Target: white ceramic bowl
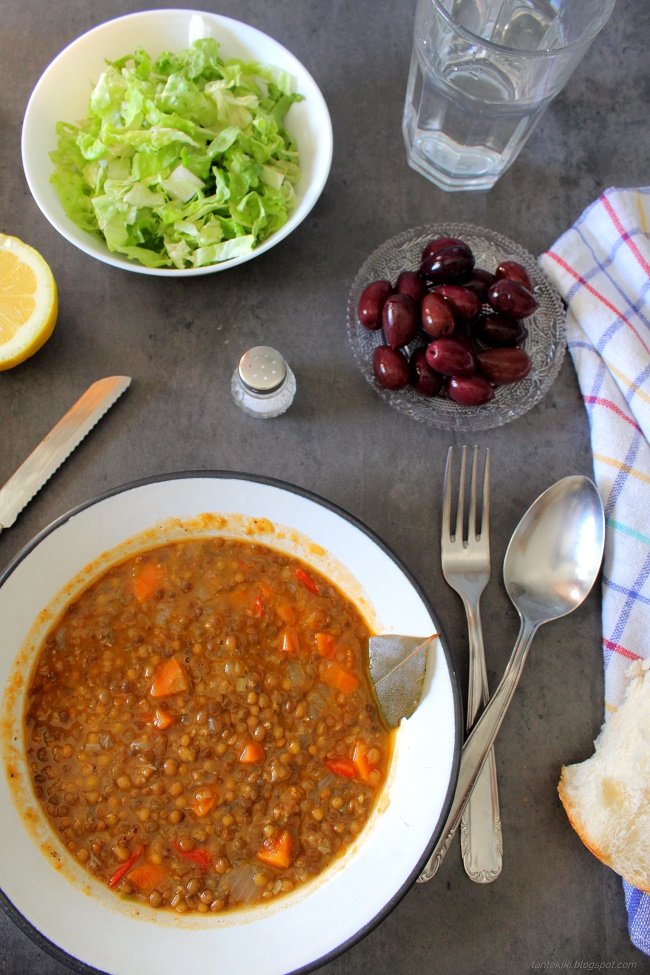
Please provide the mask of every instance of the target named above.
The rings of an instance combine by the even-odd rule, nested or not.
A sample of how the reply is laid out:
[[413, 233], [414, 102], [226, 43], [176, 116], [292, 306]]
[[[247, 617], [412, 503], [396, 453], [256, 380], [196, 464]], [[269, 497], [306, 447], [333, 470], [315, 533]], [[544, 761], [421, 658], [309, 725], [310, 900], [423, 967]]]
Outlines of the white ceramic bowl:
[[[303, 65], [284, 47], [261, 31], [233, 19], [211, 13], [186, 9], [163, 9], [134, 13], [100, 24], [69, 44], [49, 65], [38, 82], [27, 105], [22, 129], [22, 159], [28, 186], [42, 213], [62, 236], [85, 253], [113, 266], [141, 273], [170, 277], [199, 275], [227, 269], [264, 253], [289, 235], [306, 217], [320, 196], [329, 174], [332, 155], [332, 126], [326, 103], [316, 83]], [[221, 56], [262, 61], [284, 69], [294, 77], [297, 90], [305, 99], [292, 105], [286, 119], [286, 127], [297, 143], [302, 175], [296, 190], [297, 203], [286, 224], [249, 254], [217, 264], [195, 269], [151, 269], [122, 255], [110, 252], [104, 242], [79, 228], [67, 216], [50, 179], [53, 169], [49, 154], [57, 145], [55, 126], [58, 121], [77, 122], [86, 116], [91, 87], [97, 82], [107, 60], [114, 60], [129, 54], [139, 45], [155, 58], [164, 51], [179, 52], [195, 40], [211, 35], [219, 41]]]
[[[94, 969], [113, 975], [157, 975], [161, 972], [190, 971], [195, 975], [283, 975], [319, 966], [354, 943], [386, 916], [417, 878], [444, 823], [456, 782], [462, 737], [462, 723], [456, 679], [442, 638], [433, 643], [422, 700], [412, 717], [399, 725], [389, 777], [376, 809], [353, 847], [314, 881], [273, 904], [228, 914], [180, 916], [124, 903], [61, 850], [64, 866], [57, 869], [47, 851], [58, 845], [35, 800], [24, 767], [22, 725], [25, 685], [41, 640], [64, 603], [115, 560], [144, 547], [196, 533], [246, 537], [298, 555], [338, 583], [379, 631], [427, 636], [440, 627], [421, 590], [393, 553], [371, 532], [347, 513], [300, 489], [285, 484], [232, 473], [204, 472], [172, 475], [120, 488], [72, 511], [44, 531], [16, 557], [0, 578], [0, 687], [4, 688], [0, 741], [4, 774], [0, 774], [0, 900], [11, 917], [43, 948], [78, 970]], [[202, 517], [207, 511], [225, 516], [223, 525]]]

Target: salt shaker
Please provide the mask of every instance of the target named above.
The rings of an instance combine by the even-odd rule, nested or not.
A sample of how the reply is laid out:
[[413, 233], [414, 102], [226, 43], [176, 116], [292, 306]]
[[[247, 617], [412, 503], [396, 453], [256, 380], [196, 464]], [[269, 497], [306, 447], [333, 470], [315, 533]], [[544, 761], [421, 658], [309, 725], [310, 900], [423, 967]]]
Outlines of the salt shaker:
[[260, 418], [267, 418], [279, 416], [288, 409], [294, 399], [296, 388], [295, 376], [283, 357], [277, 350], [266, 346], [258, 346], [247, 351], [242, 357], [232, 377], [231, 390], [234, 401], [245, 413]]

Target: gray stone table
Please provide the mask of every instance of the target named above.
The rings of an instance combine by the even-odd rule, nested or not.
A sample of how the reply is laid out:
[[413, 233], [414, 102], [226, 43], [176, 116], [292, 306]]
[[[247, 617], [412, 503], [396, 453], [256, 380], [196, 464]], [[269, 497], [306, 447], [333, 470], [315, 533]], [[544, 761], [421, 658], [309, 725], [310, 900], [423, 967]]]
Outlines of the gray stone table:
[[[49, 522], [79, 502], [124, 482], [168, 471], [228, 468], [288, 480], [342, 506], [382, 536], [423, 584], [446, 629], [464, 694], [467, 674], [467, 640], [462, 605], [442, 580], [438, 550], [442, 478], [447, 447], [464, 439], [423, 425], [389, 408], [360, 376], [346, 337], [345, 316], [349, 287], [366, 256], [388, 237], [425, 222], [468, 221], [503, 233], [538, 255], [552, 243], [606, 187], [647, 184], [650, 141], [648, 125], [650, 10], [647, 0], [619, 0], [612, 19], [501, 182], [489, 193], [444, 194], [407, 167], [400, 133], [415, 0], [222, 0], [203, 7], [248, 22], [281, 41], [309, 68], [327, 100], [334, 127], [334, 156], [330, 179], [313, 212], [294, 234], [262, 257], [228, 272], [185, 280], [162, 280], [112, 269], [83, 255], [56, 234], [37, 209], [24, 180], [20, 155], [21, 120], [29, 95], [45, 66], [71, 40], [102, 21], [142, 7], [140, 0], [3, 0], [0, 36], [0, 230], [35, 244], [53, 267], [60, 291], [59, 323], [48, 345], [27, 363], [0, 375], [0, 482], [7, 478], [87, 385], [102, 375], [129, 374], [134, 382], [125, 397], [0, 539], [0, 568]], [[603, 714], [599, 596], [595, 591], [578, 613], [541, 629], [497, 744], [505, 849], [504, 872], [494, 885], [476, 886], [465, 877], [456, 842], [433, 882], [412, 888], [387, 919], [358, 944], [320, 969], [324, 975], [505, 975], [577, 963], [650, 971], [649, 961], [629, 943], [620, 879], [588, 854], [568, 824], [555, 790], [561, 765], [588, 757]], [[490, 684], [496, 686], [516, 635], [518, 621], [502, 586], [500, 566], [510, 534], [522, 513], [542, 490], [565, 474], [592, 472], [588, 424], [569, 356], [542, 404], [512, 424], [475, 437], [493, 452], [493, 576], [483, 606]], [[265, 342], [283, 349], [298, 378], [298, 395], [287, 415], [266, 423], [249, 418], [232, 405], [229, 377], [244, 349]], [[0, 975], [64, 975], [67, 967], [40, 949], [2, 914], [0, 918]]]

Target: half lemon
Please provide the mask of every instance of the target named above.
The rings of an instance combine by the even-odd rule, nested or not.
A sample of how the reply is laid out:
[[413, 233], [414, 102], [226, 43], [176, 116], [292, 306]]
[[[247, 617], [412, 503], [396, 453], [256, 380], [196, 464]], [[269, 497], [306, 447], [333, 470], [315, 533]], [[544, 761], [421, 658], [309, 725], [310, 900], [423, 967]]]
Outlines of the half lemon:
[[58, 307], [58, 295], [55, 281], [49, 265], [37, 251], [17, 238], [0, 234], [0, 371], [8, 369], [22, 362], [38, 351], [51, 335], [56, 322]]

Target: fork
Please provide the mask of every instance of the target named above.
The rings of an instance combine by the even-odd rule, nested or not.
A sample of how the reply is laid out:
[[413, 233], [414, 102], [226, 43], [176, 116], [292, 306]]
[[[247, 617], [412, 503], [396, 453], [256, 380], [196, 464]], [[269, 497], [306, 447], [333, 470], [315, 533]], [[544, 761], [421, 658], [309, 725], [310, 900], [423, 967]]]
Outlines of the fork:
[[[452, 471], [453, 447], [449, 448], [446, 466], [441, 539], [441, 557], [443, 576], [462, 599], [467, 617], [469, 640], [469, 683], [466, 725], [468, 734], [477, 717], [480, 706], [488, 703], [489, 695], [479, 604], [482, 593], [490, 577], [489, 517], [489, 489], [490, 455], [486, 447], [482, 492], [480, 525], [478, 520], [477, 491], [479, 452], [474, 446], [466, 540], [463, 529], [465, 510], [465, 490], [467, 447], [462, 447], [455, 528], [452, 529]], [[461, 821], [461, 851], [466, 874], [475, 883], [490, 883], [499, 876], [502, 866], [502, 839], [495, 757], [492, 748]]]

